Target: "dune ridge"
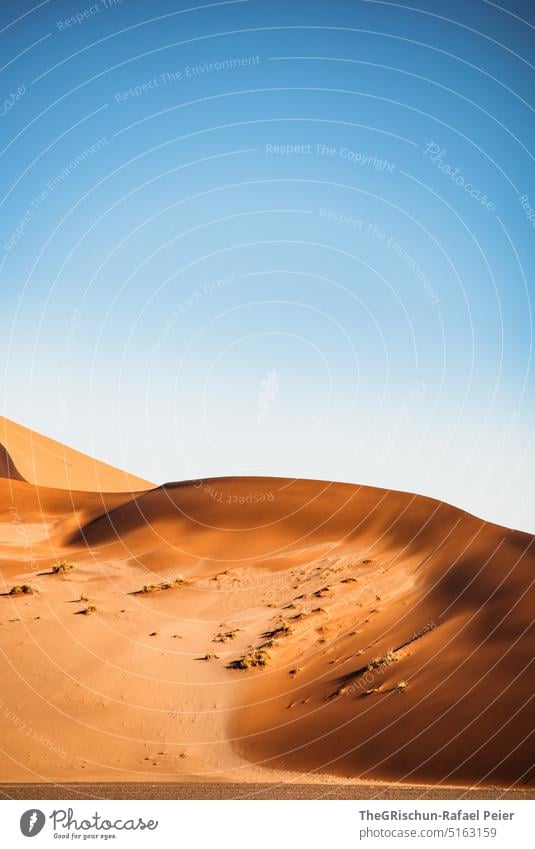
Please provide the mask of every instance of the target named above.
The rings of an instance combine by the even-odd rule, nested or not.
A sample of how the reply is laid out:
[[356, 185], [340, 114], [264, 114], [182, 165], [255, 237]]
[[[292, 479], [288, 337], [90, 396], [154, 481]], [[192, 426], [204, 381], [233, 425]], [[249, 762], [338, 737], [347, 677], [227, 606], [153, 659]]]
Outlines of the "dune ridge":
[[38, 486], [68, 490], [118, 492], [129, 492], [140, 491], [152, 488], [154, 484], [111, 466], [20, 425], [0, 415], [0, 476], [20, 480], [24, 480]]
[[[221, 478], [167, 484], [141, 492], [72, 489], [47, 486], [13, 478], [11, 460], [4, 462], [11, 479], [0, 479], [0, 566], [5, 588], [0, 603], [1, 693], [0, 715], [8, 730], [0, 755], [0, 781], [300, 781], [365, 780], [454, 785], [533, 786], [533, 766], [533, 606], [534, 536], [487, 523], [452, 506], [423, 496], [332, 482], [270, 478]], [[19, 451], [31, 443], [33, 468], [46, 467], [38, 452], [51, 446], [21, 432], [9, 445], [12, 460], [26, 474], [29, 462]], [[81, 468], [79, 482], [89, 483], [91, 466]], [[54, 566], [65, 562], [74, 568], [55, 573]], [[31, 591], [12, 594], [11, 588], [24, 585]]]
[[7, 450], [3, 445], [0, 445], [0, 478], [4, 478], [10, 480], [24, 481], [24, 479], [16, 467]]

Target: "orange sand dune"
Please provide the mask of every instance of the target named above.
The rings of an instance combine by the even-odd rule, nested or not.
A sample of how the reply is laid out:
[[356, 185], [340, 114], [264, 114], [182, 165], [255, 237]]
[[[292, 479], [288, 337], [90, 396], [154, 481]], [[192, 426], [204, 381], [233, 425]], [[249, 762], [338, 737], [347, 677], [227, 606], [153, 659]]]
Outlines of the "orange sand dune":
[[20, 481], [24, 480], [22, 476], [18, 471], [12, 459], [4, 446], [0, 444], [0, 477]]
[[[28, 584], [33, 591], [0, 597], [0, 646], [3, 656], [0, 686], [0, 715], [4, 730], [0, 756], [1, 781], [137, 780], [332, 781], [366, 779], [419, 783], [533, 785], [533, 607], [534, 537], [486, 523], [451, 506], [420, 496], [344, 484], [262, 478], [224, 478], [165, 485], [140, 494], [69, 491], [0, 479], [0, 558], [5, 594], [15, 585]], [[9, 454], [26, 479], [30, 463], [11, 444]], [[75, 568], [53, 575], [50, 567], [67, 559]], [[26, 431], [27, 445], [39, 439]]]
[[151, 488], [152, 484], [97, 460], [15, 423], [0, 415], [0, 476], [19, 480], [23, 479], [40, 486], [70, 490], [93, 491], [139, 491]]

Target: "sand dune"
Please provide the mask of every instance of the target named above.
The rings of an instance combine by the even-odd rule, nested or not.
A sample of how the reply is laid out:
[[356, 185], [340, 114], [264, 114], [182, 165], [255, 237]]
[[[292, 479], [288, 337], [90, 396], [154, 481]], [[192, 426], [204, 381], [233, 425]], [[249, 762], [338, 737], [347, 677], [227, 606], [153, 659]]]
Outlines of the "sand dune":
[[[70, 490], [115, 492], [120, 491], [134, 492], [152, 488], [152, 484], [97, 460], [15, 423], [0, 415], [0, 476], [19, 480], [23, 479], [39, 486]], [[11, 461], [8, 467], [9, 457]]]
[[16, 467], [6, 448], [2, 445], [0, 445], [0, 477], [12, 480], [24, 481], [24, 479]]
[[[269, 478], [228, 478], [170, 484], [135, 494], [116, 491], [123, 475], [75, 453], [72, 468], [63, 462], [74, 453], [9, 423], [7, 447], [13, 462], [0, 458], [0, 562], [6, 595], [0, 599], [0, 644], [3, 654], [0, 706], [4, 735], [0, 760], [1, 781], [170, 781], [174, 780], [297, 781], [371, 780], [470, 785], [533, 786], [532, 697], [534, 537], [486, 523], [455, 508], [421, 496], [343, 484]], [[53, 567], [65, 560], [75, 567], [54, 574]], [[6, 594], [27, 583], [32, 593]], [[106, 493], [102, 480], [114, 483]]]

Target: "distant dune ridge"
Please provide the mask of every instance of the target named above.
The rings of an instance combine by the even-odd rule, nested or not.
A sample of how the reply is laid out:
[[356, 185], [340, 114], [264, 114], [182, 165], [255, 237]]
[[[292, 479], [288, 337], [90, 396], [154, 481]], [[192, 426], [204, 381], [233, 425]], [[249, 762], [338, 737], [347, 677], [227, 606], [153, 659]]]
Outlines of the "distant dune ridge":
[[24, 479], [15, 466], [8, 452], [4, 446], [0, 444], [0, 477], [12, 480], [24, 481]]
[[337, 483], [269, 478], [223, 478], [153, 486], [0, 417], [0, 563], [4, 594], [0, 601], [0, 718], [5, 732], [0, 745], [0, 781], [327, 781], [366, 780], [459, 785], [533, 786], [533, 612], [534, 536], [489, 524], [447, 504], [411, 494]]
[[[70, 490], [91, 491], [131, 491], [149, 489], [153, 484], [124, 472], [26, 428], [0, 416], [0, 477], [10, 477], [17, 480], [24, 479], [40, 486]], [[10, 454], [19, 470], [13, 469], [10, 473], [2, 459], [2, 454]]]

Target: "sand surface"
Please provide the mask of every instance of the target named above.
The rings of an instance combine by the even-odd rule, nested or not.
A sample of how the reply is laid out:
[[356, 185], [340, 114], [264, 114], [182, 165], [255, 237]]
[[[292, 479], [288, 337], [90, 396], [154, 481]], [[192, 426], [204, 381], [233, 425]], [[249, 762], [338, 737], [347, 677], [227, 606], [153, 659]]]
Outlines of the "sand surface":
[[[139, 782], [145, 787], [179, 781], [191, 787], [201, 782], [325, 784], [352, 787], [356, 781], [485, 787], [533, 788], [533, 584], [535, 549], [533, 536], [486, 523], [451, 506], [420, 496], [345, 484], [265, 478], [230, 478], [178, 483], [155, 487], [0, 419], [0, 592], [0, 728], [0, 781], [12, 783]], [[75, 567], [56, 574], [52, 568], [65, 560]], [[32, 593], [9, 594], [12, 587], [28, 585]], [[256, 658], [266, 666], [248, 666]]]

